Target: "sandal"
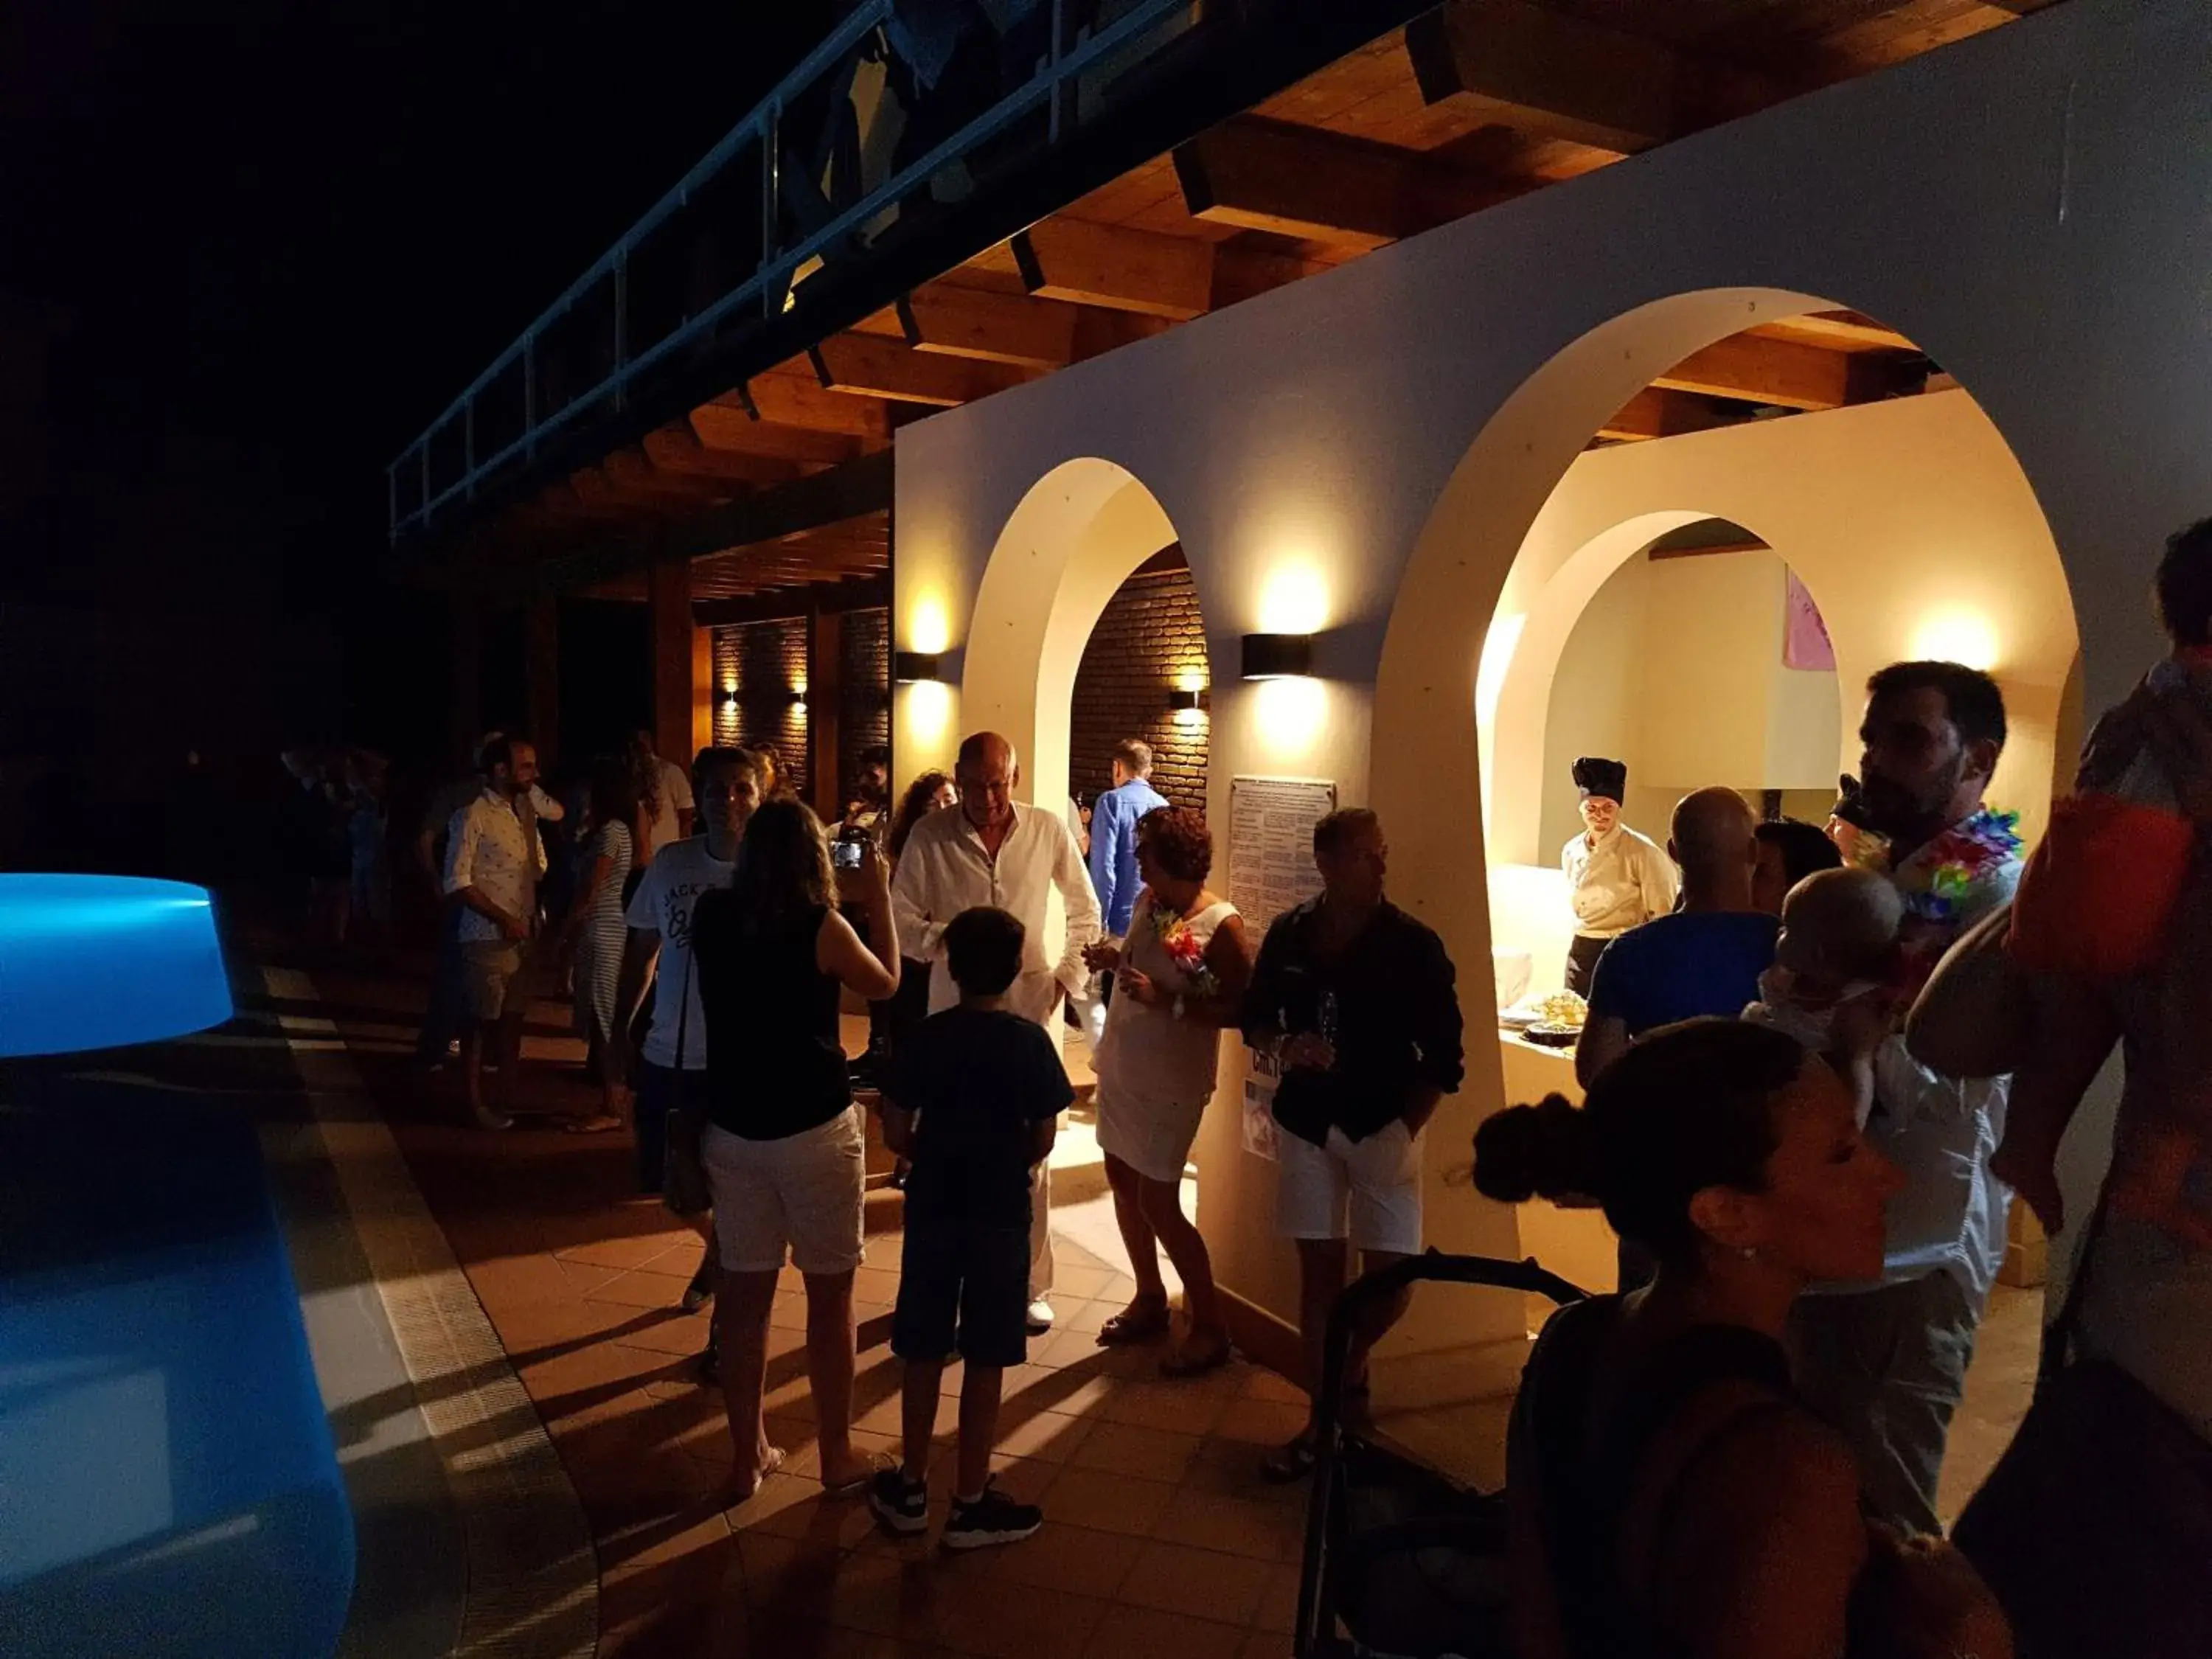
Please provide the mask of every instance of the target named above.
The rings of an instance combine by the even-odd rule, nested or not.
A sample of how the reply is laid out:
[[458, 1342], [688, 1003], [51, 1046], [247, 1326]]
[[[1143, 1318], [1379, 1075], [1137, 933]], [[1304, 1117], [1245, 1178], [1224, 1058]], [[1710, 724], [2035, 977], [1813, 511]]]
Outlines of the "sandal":
[[1134, 1301], [1127, 1309], [1106, 1320], [1097, 1334], [1097, 1346], [1128, 1346], [1147, 1341], [1168, 1334], [1171, 1328], [1170, 1312], [1164, 1297], [1155, 1304], [1147, 1300]]
[[769, 1477], [781, 1468], [786, 1461], [787, 1454], [782, 1448], [771, 1447], [761, 1467], [755, 1471], [749, 1485], [741, 1486], [734, 1475], [727, 1492], [727, 1500], [724, 1505], [726, 1509], [735, 1508], [749, 1501], [759, 1492]]
[[1262, 1479], [1273, 1484], [1285, 1485], [1307, 1478], [1313, 1473], [1317, 1459], [1315, 1443], [1309, 1432], [1302, 1433], [1262, 1462], [1260, 1471]]
[[1161, 1375], [1171, 1380], [1182, 1380], [1197, 1377], [1226, 1366], [1235, 1358], [1232, 1345], [1225, 1335], [1218, 1338], [1212, 1346], [1195, 1352], [1187, 1346], [1164, 1358], [1158, 1365]]
[[605, 1113], [568, 1121], [562, 1126], [564, 1132], [574, 1134], [594, 1134], [615, 1132], [624, 1127], [623, 1120]]

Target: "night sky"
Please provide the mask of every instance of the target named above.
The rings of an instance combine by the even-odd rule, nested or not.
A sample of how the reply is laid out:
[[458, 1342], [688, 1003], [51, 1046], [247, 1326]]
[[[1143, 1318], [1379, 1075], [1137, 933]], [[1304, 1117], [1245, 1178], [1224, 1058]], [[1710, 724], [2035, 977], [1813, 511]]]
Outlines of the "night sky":
[[[28, 415], [47, 453], [42, 474], [0, 491], [0, 598], [78, 605], [206, 605], [211, 590], [276, 614], [332, 619], [350, 659], [370, 658], [420, 597], [386, 592], [384, 463], [833, 24], [833, 0], [732, 0], [689, 6], [614, 0], [392, 0], [337, 6], [304, 0], [224, 0], [202, 7], [95, 0], [14, 0], [0, 11], [0, 297], [59, 320], [63, 332]], [[351, 660], [355, 704], [376, 701], [377, 665]]]

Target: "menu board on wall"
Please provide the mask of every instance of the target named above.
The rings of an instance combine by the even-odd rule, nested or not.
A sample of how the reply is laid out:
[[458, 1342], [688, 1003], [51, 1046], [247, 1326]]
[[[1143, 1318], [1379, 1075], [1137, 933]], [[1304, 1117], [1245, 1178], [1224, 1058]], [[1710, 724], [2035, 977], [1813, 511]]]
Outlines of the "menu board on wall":
[[1256, 943], [1277, 915], [1319, 892], [1321, 881], [1311, 854], [1314, 824], [1336, 807], [1336, 787], [1330, 781], [1239, 776], [1232, 777], [1228, 854], [1231, 896]]

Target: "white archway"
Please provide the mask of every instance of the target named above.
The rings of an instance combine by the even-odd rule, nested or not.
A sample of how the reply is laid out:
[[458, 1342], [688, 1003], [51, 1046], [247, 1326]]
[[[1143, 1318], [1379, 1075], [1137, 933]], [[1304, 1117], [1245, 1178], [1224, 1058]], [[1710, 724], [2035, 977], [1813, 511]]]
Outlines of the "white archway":
[[[1839, 679], [1848, 687], [1885, 661], [1915, 653], [1905, 616], [1972, 602], [2009, 645], [1991, 665], [2008, 690], [2020, 731], [2005, 771], [2013, 804], [2045, 808], [2079, 637], [2064, 569], [2033, 491], [2001, 435], [1963, 393], [1944, 393], [1585, 453], [1590, 433], [1667, 367], [1749, 325], [1839, 306], [1838, 301], [1776, 289], [1732, 289], [1686, 294], [1638, 307], [1583, 335], [1521, 385], [1476, 438], [1427, 519], [1398, 589], [1377, 670], [1371, 796], [1392, 836], [1394, 892], [1440, 933], [1460, 970], [1470, 1026], [1468, 1078], [1431, 1158], [1431, 1183], [1440, 1186], [1476, 1121], [1504, 1103], [1500, 1058], [1481, 1021], [1492, 943], [1490, 863], [1529, 866], [1550, 861], [1535, 844], [1550, 684], [1575, 620], [1607, 577], [1658, 534], [1698, 518], [1718, 517], [1755, 528], [1807, 581], [1836, 637]], [[1861, 422], [1948, 416], [1945, 444], [1893, 443], [1880, 477], [1844, 453]], [[1460, 1206], [1444, 1247], [1512, 1255], [1518, 1249], [1510, 1213], [1490, 1206]], [[1842, 563], [1851, 526], [1893, 572], [1913, 572], [1919, 606]], [[1985, 488], [1942, 489], [1963, 454]], [[1967, 581], [2001, 559], [2012, 580]], [[1839, 756], [1858, 710], [1846, 694]], [[1713, 464], [1686, 477], [1683, 460], [1703, 457]], [[1771, 465], [1742, 455], [1745, 446], [1764, 447]], [[1486, 826], [1484, 780], [1496, 779]], [[1570, 487], [1602, 472], [1604, 488]], [[1838, 445], [1836, 465], [1815, 459]]]
[[1014, 744], [1021, 758], [1024, 796], [1036, 804], [1056, 806], [1068, 798], [1068, 732], [1074, 678], [1089, 635], [1114, 592], [1139, 565], [1178, 538], [1174, 526], [1153, 494], [1127, 470], [1101, 458], [1081, 458], [1055, 467], [1026, 493], [996, 540], [978, 591], [963, 666], [962, 717], [966, 730], [999, 730]]

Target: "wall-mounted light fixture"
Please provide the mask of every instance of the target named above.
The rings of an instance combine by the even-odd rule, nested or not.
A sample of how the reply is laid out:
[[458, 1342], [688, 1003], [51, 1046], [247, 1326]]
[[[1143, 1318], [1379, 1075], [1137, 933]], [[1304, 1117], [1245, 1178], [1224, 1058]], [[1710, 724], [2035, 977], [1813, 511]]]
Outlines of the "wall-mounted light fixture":
[[1241, 643], [1241, 677], [1250, 681], [1310, 676], [1313, 635], [1307, 634], [1252, 634], [1243, 636]]
[[735, 686], [727, 686], [721, 690], [718, 697], [719, 702], [725, 707], [733, 707], [739, 702], [739, 693]]
[[1168, 695], [1168, 708], [1176, 713], [1195, 712], [1200, 708], [1200, 692], [1195, 689], [1179, 688], [1170, 690]]
[[901, 684], [939, 681], [942, 677], [939, 653], [913, 651], [894, 652], [892, 678]]
[[807, 702], [807, 693], [804, 689], [790, 688], [784, 694], [784, 700], [789, 704], [795, 707], [804, 707]]

